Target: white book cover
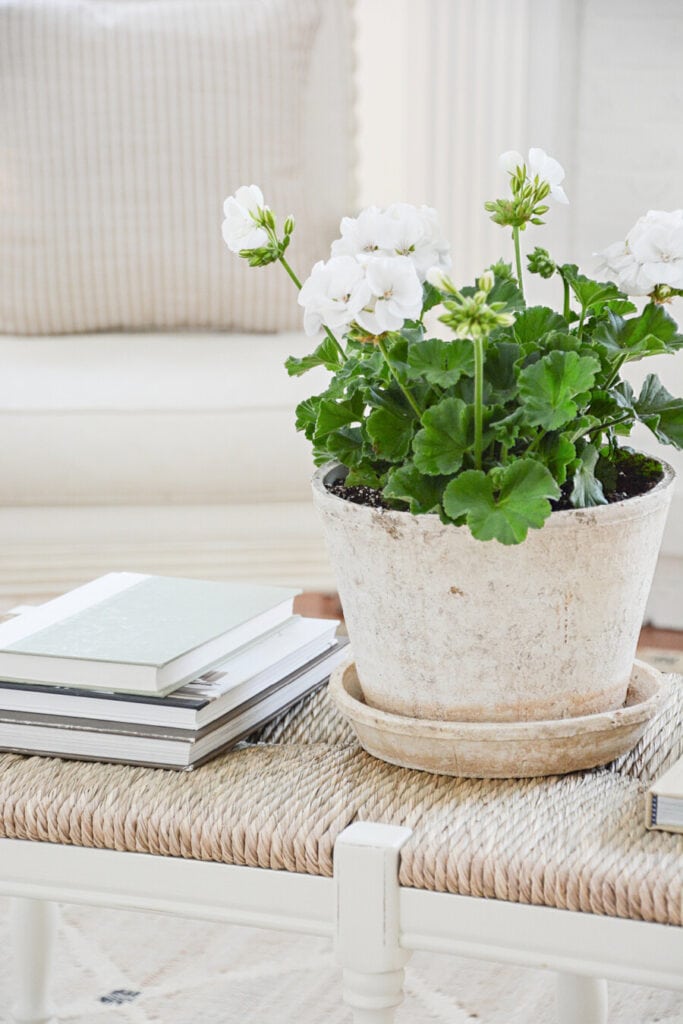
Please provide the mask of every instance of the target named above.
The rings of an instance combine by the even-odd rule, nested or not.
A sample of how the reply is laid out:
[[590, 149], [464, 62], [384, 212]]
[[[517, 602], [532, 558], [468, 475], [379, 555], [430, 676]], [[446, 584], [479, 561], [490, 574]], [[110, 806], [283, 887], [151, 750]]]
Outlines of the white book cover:
[[22, 684], [0, 681], [0, 713], [47, 715], [133, 724], [141, 726], [165, 726], [190, 730], [199, 729], [272, 686], [330, 647], [334, 642], [338, 621], [293, 616], [278, 628], [241, 649], [210, 670], [166, 696], [122, 694], [31, 684]]
[[296, 590], [290, 588], [161, 577], [132, 573], [112, 573], [0, 625], [0, 677], [9, 680], [122, 691], [163, 692], [175, 689], [289, 618]]

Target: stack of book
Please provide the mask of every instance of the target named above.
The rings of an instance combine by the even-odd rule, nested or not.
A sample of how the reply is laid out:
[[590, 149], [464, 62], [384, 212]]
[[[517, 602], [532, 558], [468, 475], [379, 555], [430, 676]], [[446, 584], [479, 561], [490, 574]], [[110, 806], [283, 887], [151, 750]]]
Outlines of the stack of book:
[[26, 609], [0, 625], [0, 750], [22, 753], [190, 770], [233, 745], [327, 681], [332, 670], [344, 659], [346, 639], [336, 637], [337, 622], [293, 615], [293, 600], [298, 592], [287, 588], [178, 579], [127, 573], [112, 573], [39, 607]]

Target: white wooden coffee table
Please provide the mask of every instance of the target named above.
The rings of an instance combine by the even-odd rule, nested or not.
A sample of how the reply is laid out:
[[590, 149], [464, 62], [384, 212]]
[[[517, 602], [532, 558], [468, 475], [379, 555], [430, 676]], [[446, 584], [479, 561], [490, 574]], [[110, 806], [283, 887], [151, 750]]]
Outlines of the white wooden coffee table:
[[[49, 998], [49, 964], [57, 926], [56, 903], [71, 903], [133, 909], [331, 937], [343, 975], [344, 997], [357, 1024], [389, 1024], [401, 999], [404, 966], [414, 950], [449, 953], [555, 971], [558, 975], [558, 1020], [563, 1024], [606, 1024], [608, 979], [683, 990], [683, 837], [646, 832], [632, 816], [644, 793], [643, 777], [673, 752], [670, 740], [679, 743], [683, 686], [679, 685], [656, 729], [633, 756], [611, 770], [545, 781], [480, 783], [429, 776], [383, 765], [357, 749], [319, 695], [306, 708], [264, 734], [262, 743], [236, 751], [191, 774], [0, 755], [0, 877], [0, 894], [14, 897], [16, 965], [15, 1021], [42, 1024], [59, 1018]], [[611, 800], [601, 817], [590, 818], [587, 807]]]

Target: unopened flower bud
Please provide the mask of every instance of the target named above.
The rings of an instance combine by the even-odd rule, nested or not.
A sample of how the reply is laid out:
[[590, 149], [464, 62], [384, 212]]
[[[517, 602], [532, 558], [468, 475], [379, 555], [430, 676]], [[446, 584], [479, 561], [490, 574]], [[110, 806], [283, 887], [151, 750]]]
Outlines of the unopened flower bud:
[[430, 268], [426, 274], [426, 278], [427, 282], [437, 289], [444, 290], [449, 290], [449, 279], [443, 270], [443, 269], [435, 265]]
[[294, 230], [295, 224], [294, 218], [290, 214], [286, 219], [284, 223], [284, 234], [288, 236], [292, 234]]
[[477, 285], [479, 290], [487, 294], [491, 291], [494, 286], [495, 280], [493, 272], [488, 269], [481, 274], [477, 281]]

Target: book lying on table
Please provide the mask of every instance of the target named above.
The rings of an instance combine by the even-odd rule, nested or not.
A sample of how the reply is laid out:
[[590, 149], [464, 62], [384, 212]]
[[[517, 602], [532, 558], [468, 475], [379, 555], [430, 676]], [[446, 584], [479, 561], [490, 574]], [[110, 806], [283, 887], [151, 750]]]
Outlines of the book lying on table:
[[159, 768], [192, 769], [232, 746], [255, 730], [282, 713], [304, 696], [321, 686], [346, 655], [347, 639], [339, 638], [315, 657], [258, 695], [231, 709], [228, 713], [197, 730], [148, 725], [142, 726], [127, 722], [106, 722], [102, 720], [9, 712], [0, 712], [0, 750], [84, 760], [109, 761]]
[[647, 828], [683, 833], [683, 758], [680, 758], [672, 767], [653, 783], [647, 795], [646, 808], [646, 824]]
[[299, 591], [290, 588], [171, 578], [132, 573], [111, 573], [0, 625], [0, 678], [16, 682], [124, 692], [165, 693], [172, 691], [281, 624], [292, 615], [293, 599]]
[[214, 668], [165, 696], [125, 694], [0, 681], [0, 714], [8, 712], [92, 719], [104, 722], [123, 722], [143, 726], [161, 725], [181, 729], [198, 730], [279, 683], [306, 663], [334, 645], [338, 621], [293, 616], [275, 630], [232, 655]]

